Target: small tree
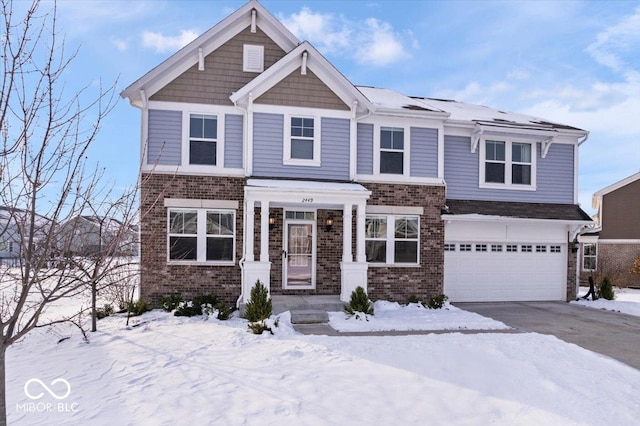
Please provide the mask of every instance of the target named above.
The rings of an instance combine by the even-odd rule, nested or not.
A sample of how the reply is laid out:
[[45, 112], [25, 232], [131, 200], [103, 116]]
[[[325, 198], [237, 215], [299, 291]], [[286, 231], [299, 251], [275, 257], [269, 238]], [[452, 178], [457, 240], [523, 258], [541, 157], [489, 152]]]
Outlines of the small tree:
[[614, 300], [615, 298], [615, 294], [612, 283], [608, 277], [605, 277], [601, 283], [599, 289], [599, 297], [608, 300]]
[[365, 290], [360, 285], [351, 293], [350, 304], [344, 308], [346, 313], [352, 316], [360, 313], [367, 315], [374, 315], [374, 310], [372, 305]]
[[251, 290], [249, 302], [245, 305], [245, 317], [249, 322], [249, 327], [253, 332], [255, 334], [260, 334], [264, 331], [272, 331], [265, 323], [265, 320], [269, 318], [272, 314], [272, 301], [269, 297], [267, 288], [262, 284], [260, 280], [257, 280], [254, 286]]
[[634, 260], [633, 266], [630, 270], [630, 273], [640, 275], [640, 257], [639, 257]]

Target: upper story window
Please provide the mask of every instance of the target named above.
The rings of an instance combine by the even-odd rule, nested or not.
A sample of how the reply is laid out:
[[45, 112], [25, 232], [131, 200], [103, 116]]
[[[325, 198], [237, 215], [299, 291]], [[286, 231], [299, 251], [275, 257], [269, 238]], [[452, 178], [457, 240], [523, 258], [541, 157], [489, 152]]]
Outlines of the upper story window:
[[287, 123], [284, 147], [284, 164], [295, 165], [303, 165], [320, 166], [320, 145], [318, 124], [320, 120], [314, 117], [290, 116]]
[[384, 264], [417, 265], [419, 261], [419, 216], [412, 216], [378, 215], [374, 216], [367, 216], [365, 223], [365, 231], [366, 253], [367, 262], [374, 264]]
[[535, 190], [535, 143], [518, 142], [507, 140], [485, 139], [481, 145], [480, 156], [480, 187], [489, 188], [523, 189], [528, 190]]
[[168, 221], [168, 261], [177, 261], [230, 263], [234, 261], [235, 233], [235, 210], [176, 209], [170, 209]]
[[380, 127], [380, 174], [404, 174], [404, 128], [384, 127]]
[[218, 124], [217, 116], [213, 115], [197, 114], [190, 114], [189, 129], [189, 163], [200, 165], [217, 165], [217, 160]]

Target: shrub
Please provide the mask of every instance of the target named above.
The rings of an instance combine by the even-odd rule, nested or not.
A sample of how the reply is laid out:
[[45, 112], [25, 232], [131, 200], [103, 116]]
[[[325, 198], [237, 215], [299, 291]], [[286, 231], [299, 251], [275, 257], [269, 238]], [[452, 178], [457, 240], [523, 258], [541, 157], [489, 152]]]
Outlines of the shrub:
[[221, 301], [216, 305], [217, 315], [217, 319], [220, 320], [228, 320], [231, 316], [234, 310], [234, 309], [228, 306], [227, 306], [225, 302]]
[[266, 287], [258, 280], [251, 290], [250, 299], [245, 308], [245, 317], [250, 323], [255, 322], [262, 321], [270, 317], [272, 313], [272, 302], [268, 294]]
[[216, 296], [210, 295], [206, 295], [202, 296], [197, 296], [188, 301], [180, 301], [175, 309], [174, 316], [183, 316], [188, 317], [204, 315], [209, 316], [215, 311], [215, 308], [218, 304], [218, 300]]
[[444, 305], [448, 298], [446, 295], [442, 294], [437, 294], [439, 295], [431, 296], [425, 307], [427, 307], [430, 309], [441, 309]]
[[172, 294], [174, 295], [169, 295], [162, 298], [161, 301], [161, 306], [163, 310], [167, 312], [171, 312], [174, 311], [183, 300], [181, 296], [178, 294]]
[[127, 306], [127, 311], [131, 313], [134, 316], [142, 315], [144, 313], [150, 310], [149, 306], [146, 302], [142, 300], [139, 300], [135, 302], [129, 302]]
[[359, 285], [351, 294], [350, 304], [344, 308], [346, 313], [350, 315], [354, 315], [359, 312], [368, 315], [374, 315], [374, 310], [372, 305], [365, 290]]
[[254, 333], [252, 334], [261, 334], [265, 331], [267, 331], [271, 334], [273, 335], [273, 332], [271, 328], [267, 326], [264, 320], [263, 321], [251, 322], [248, 325], [249, 329]]
[[614, 300], [615, 298], [615, 294], [612, 283], [608, 277], [605, 277], [601, 283], [599, 287], [599, 297], [608, 300]]
[[102, 308], [98, 308], [96, 311], [96, 315], [97, 319], [101, 319], [109, 316], [113, 314], [114, 313], [114, 309], [112, 305], [110, 304], [105, 304]]
[[407, 304], [416, 303], [422, 303], [422, 299], [415, 295], [410, 295], [407, 299]]

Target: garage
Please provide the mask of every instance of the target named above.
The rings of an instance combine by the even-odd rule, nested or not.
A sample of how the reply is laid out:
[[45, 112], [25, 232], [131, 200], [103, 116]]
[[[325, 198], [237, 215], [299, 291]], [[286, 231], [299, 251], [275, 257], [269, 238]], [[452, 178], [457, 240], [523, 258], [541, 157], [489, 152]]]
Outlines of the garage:
[[444, 270], [444, 291], [451, 301], [458, 302], [497, 301], [534, 301], [567, 300], [567, 227], [559, 224], [548, 224], [523, 221], [474, 221], [450, 221], [445, 225]]

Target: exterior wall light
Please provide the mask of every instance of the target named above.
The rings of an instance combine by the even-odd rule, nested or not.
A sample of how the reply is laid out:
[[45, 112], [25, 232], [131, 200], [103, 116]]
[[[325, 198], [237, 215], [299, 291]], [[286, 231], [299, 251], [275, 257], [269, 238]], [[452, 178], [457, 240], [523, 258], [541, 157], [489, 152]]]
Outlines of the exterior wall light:
[[334, 218], [330, 217], [326, 219], [325, 228], [326, 231], [331, 231], [333, 224], [333, 219]]
[[275, 217], [270, 215], [269, 218], [268, 222], [269, 224], [269, 230], [273, 230], [275, 228], [276, 224], [276, 219]]

